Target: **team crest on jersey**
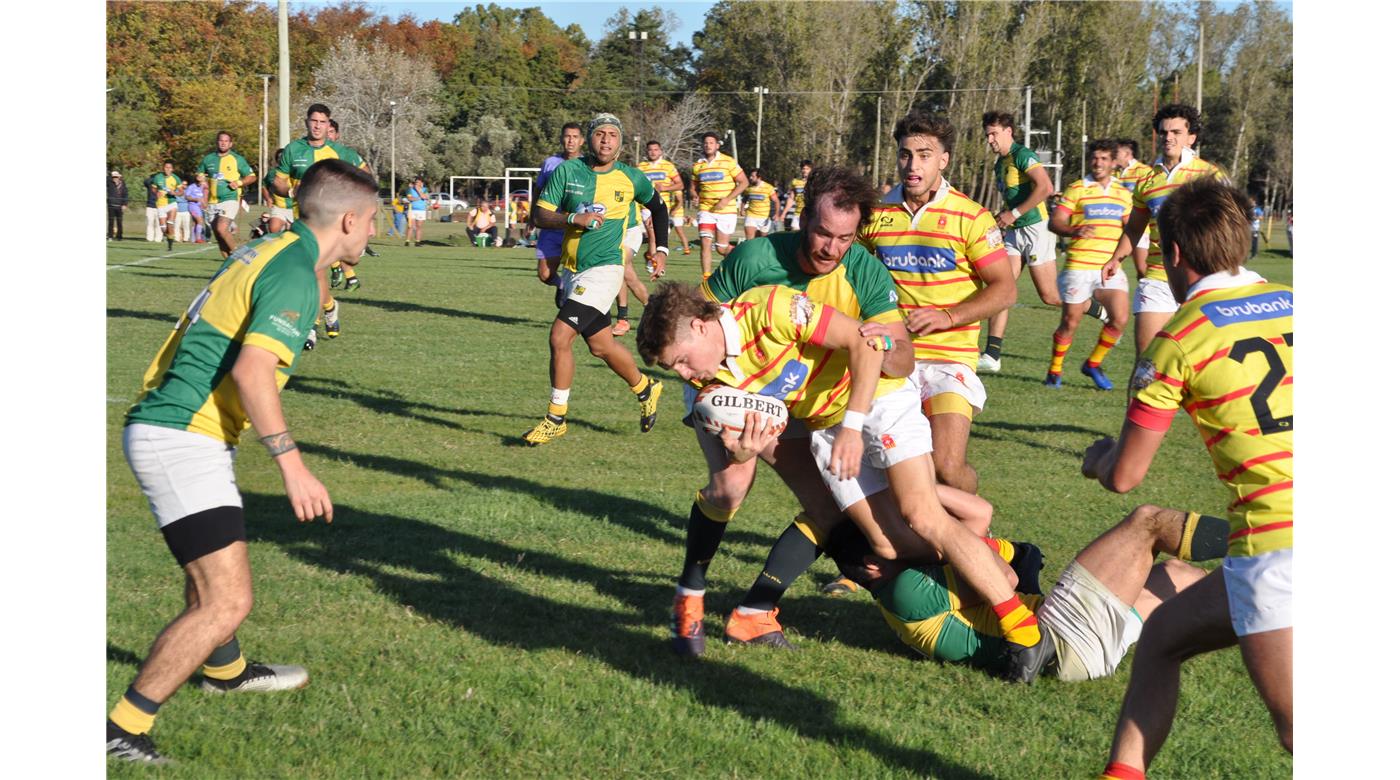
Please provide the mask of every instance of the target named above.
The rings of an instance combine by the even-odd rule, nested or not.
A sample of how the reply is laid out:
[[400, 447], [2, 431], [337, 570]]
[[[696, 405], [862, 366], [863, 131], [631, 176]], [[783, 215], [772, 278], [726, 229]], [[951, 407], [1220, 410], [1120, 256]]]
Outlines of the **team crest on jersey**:
[[883, 448], [887, 450], [892, 449], [897, 445], [893, 437], [888, 434], [882, 434], [881, 441]]
[[894, 217], [891, 215], [881, 216], [878, 223], [881, 227], [885, 227], [893, 225], [894, 221]]
[[792, 296], [790, 315], [794, 324], [800, 327], [807, 324], [810, 320], [814, 310], [814, 305], [810, 298], [805, 295], [800, 294]]
[[936, 224], [938, 228], [945, 228], [947, 225], [947, 215], [940, 215], [939, 219]]
[[577, 296], [583, 296], [586, 292], [586, 288], [582, 286], [575, 286], [573, 294]]
[[1136, 365], [1130, 381], [1130, 388], [1131, 392], [1135, 393], [1147, 387], [1155, 380], [1157, 373], [1155, 365], [1149, 358], [1143, 358]]
[[623, 202], [625, 197], [624, 193], [621, 191], [614, 191], [614, 200], [619, 203]]
[[992, 227], [987, 230], [984, 238], [989, 250], [994, 250], [1002, 247], [1004, 243], [1002, 232], [997, 227]]

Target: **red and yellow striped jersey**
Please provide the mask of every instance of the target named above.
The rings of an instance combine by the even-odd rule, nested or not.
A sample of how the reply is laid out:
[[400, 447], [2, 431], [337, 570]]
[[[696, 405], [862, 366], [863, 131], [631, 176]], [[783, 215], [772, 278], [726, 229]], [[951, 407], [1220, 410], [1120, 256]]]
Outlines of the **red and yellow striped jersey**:
[[1147, 429], [1166, 431], [1177, 408], [1184, 408], [1196, 423], [1221, 481], [1228, 487], [1233, 498], [1227, 510], [1231, 526], [1230, 556], [1248, 556], [1292, 547], [1293, 503], [1293, 447], [1292, 288], [1269, 283], [1253, 272], [1241, 270], [1235, 276], [1225, 272], [1209, 275], [1192, 287], [1186, 301], [1150, 345], [1134, 371], [1128, 420]]
[[1133, 194], [1133, 211], [1141, 211], [1149, 215], [1150, 242], [1146, 278], [1167, 281], [1159, 241], [1159, 231], [1155, 215], [1168, 196], [1184, 183], [1208, 175], [1228, 182], [1224, 173], [1215, 165], [1200, 158], [1191, 149], [1186, 149], [1176, 167], [1168, 171], [1161, 159], [1156, 162], [1149, 173], [1140, 180]]
[[[985, 287], [978, 270], [998, 262], [1008, 262], [1001, 235], [990, 212], [944, 181], [931, 200], [912, 214], [903, 200], [902, 187], [895, 187], [873, 212], [870, 222], [863, 229], [859, 241], [873, 252], [891, 272], [898, 291], [899, 307], [904, 314], [921, 307], [951, 308]], [[957, 362], [976, 369], [980, 323], [973, 322], [949, 330], [913, 337], [916, 359]]]
[[742, 193], [746, 203], [745, 217], [765, 219], [771, 215], [776, 191], [775, 186], [768, 182], [761, 182], [756, 184], [752, 184]]
[[695, 161], [692, 171], [696, 183], [699, 202], [699, 210], [717, 214], [738, 214], [737, 197], [716, 212], [714, 205], [732, 191], [742, 171], [733, 158], [722, 153], [716, 153], [714, 160], [707, 160], [702, 157]]
[[1130, 192], [1136, 191], [1139, 182], [1151, 172], [1152, 168], [1139, 160], [1133, 159], [1127, 166], [1118, 171], [1115, 175]]
[[[650, 160], [643, 160], [636, 167], [643, 172], [655, 187], [674, 180], [679, 181], [679, 173], [677, 168], [670, 160], [663, 158], [654, 162]], [[668, 211], [673, 211], [680, 198], [680, 191], [668, 191], [662, 192], [658, 190]]]
[[[805, 294], [789, 288], [773, 285], [750, 289], [723, 306], [723, 317], [731, 317], [737, 329], [737, 345], [728, 345], [732, 357], [722, 365], [715, 380], [739, 389], [783, 400], [793, 417], [804, 421], [811, 430], [824, 429], [840, 422], [848, 404], [851, 379], [848, 369], [848, 354], [845, 350], [828, 348], [823, 344], [827, 329], [838, 310], [814, 301]], [[901, 388], [908, 380], [881, 376], [875, 397]]]
[[1071, 239], [1067, 253], [1066, 270], [1099, 270], [1112, 258], [1132, 206], [1132, 192], [1116, 179], [1111, 179], [1106, 187], [1087, 177], [1071, 184], [1065, 191], [1055, 208], [1067, 216], [1070, 227], [1088, 226], [1093, 228], [1093, 235]]

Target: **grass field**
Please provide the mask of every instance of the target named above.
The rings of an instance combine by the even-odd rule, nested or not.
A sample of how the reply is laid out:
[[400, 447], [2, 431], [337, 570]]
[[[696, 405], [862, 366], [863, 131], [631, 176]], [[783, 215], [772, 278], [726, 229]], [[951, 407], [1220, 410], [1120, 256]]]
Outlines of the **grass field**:
[[[692, 431], [681, 425], [681, 384], [666, 374], [661, 420], [648, 435], [637, 432], [636, 405], [619, 379], [581, 347], [567, 437], [540, 449], [521, 447], [518, 437], [542, 415], [548, 395], [546, 330], [553, 313], [550, 292], [534, 278], [533, 249], [468, 249], [457, 225], [431, 224], [422, 248], [375, 238], [381, 257], [361, 263], [362, 290], [342, 296], [343, 336], [306, 354], [282, 398], [293, 434], [337, 504], [334, 524], [299, 525], [289, 511], [275, 467], [255, 443], [238, 456], [258, 603], [238, 636], [251, 659], [307, 665], [311, 686], [290, 694], [210, 697], [189, 686], [163, 707], [154, 734], [159, 748], [180, 763], [164, 770], [111, 766], [115, 777], [812, 777], [1065, 778], [1094, 776], [1103, 766], [1127, 675], [1073, 686], [1045, 678], [1032, 687], [1012, 687], [969, 669], [915, 660], [886, 627], [866, 595], [833, 599], [818, 592], [835, 568], [825, 559], [788, 591], [780, 616], [799, 652], [723, 646], [722, 621], [756, 576], [770, 544], [796, 511], [795, 502], [765, 468], [711, 568], [706, 657], [683, 663], [667, 647], [667, 622], [691, 498], [706, 476]], [[1041, 388], [1058, 312], [1040, 304], [1024, 276], [1000, 374], [986, 377], [989, 404], [974, 426], [969, 458], [982, 474], [982, 493], [997, 506], [996, 534], [1038, 542], [1047, 556], [1046, 585], [1078, 549], [1140, 502], [1220, 512], [1226, 500], [1190, 421], [1179, 416], [1145, 484], [1128, 496], [1113, 495], [1079, 476], [1080, 453], [1096, 436], [1118, 433], [1124, 394], [1098, 393], [1075, 369], [1091, 350], [1098, 327], [1083, 327], [1068, 357], [1064, 389]], [[182, 582], [120, 452], [121, 419], [156, 348], [219, 263], [215, 248], [127, 242], [107, 244], [107, 704], [122, 694], [155, 635], [182, 606]], [[1288, 778], [1293, 770], [1234, 650], [1187, 664], [1176, 728], [1153, 768], [1159, 778]], [[1274, 281], [1292, 282], [1292, 262], [1285, 252], [1264, 254], [1251, 266]], [[1130, 333], [1105, 366], [1121, 384], [1133, 359]], [[698, 279], [698, 253], [673, 261], [671, 278]]]

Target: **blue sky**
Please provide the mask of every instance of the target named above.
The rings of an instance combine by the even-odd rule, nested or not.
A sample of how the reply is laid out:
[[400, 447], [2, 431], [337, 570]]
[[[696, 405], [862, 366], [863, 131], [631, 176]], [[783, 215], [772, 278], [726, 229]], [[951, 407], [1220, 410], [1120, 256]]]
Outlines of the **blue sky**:
[[[621, 8], [638, 9], [661, 7], [675, 14], [681, 25], [672, 38], [673, 42], [688, 44], [692, 34], [703, 27], [706, 12], [714, 4], [713, 0], [645, 0], [629, 3], [582, 0], [547, 2], [539, 0], [483, 0], [482, 6], [494, 1], [496, 5], [509, 8], [537, 7], [563, 28], [574, 22], [579, 24], [591, 41], [596, 42], [602, 35], [605, 21]], [[396, 19], [405, 14], [411, 14], [421, 20], [437, 19], [449, 21], [464, 8], [479, 4], [465, 0], [450, 2], [375, 2], [366, 0], [366, 6], [376, 13]], [[327, 0], [289, 0], [293, 11], [299, 6], [332, 4]]]

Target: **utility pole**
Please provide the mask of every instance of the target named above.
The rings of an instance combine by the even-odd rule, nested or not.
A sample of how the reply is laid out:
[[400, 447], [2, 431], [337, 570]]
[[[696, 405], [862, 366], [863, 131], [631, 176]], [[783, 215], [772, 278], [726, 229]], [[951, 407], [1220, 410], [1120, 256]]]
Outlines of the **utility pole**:
[[397, 101], [391, 99], [390, 103], [391, 113], [391, 186], [390, 195], [391, 199], [397, 197], [396, 178], [396, 115]]
[[877, 96], [877, 115], [872, 182], [877, 188], [879, 187], [882, 173], [880, 169], [880, 162], [881, 140], [884, 132], [882, 122], [882, 105], [883, 95]]
[[267, 144], [269, 135], [268, 118], [269, 81], [273, 74], [257, 74], [263, 81], [263, 115], [259, 137], [259, 157], [260, 161], [258, 185], [258, 202], [263, 203], [263, 186], [262, 182], [266, 175], [268, 163]]
[[637, 92], [635, 109], [636, 113], [636, 122], [639, 129], [643, 102], [642, 87], [642, 75], [643, 69], [642, 62], [645, 43], [648, 38], [648, 32], [637, 29], [630, 29], [628, 33], [628, 39], [637, 42], [635, 59], [636, 73], [636, 86]]
[[765, 87], [753, 87], [752, 90], [758, 97], [757, 132], [756, 138], [755, 161], [755, 167], [761, 167], [761, 155], [763, 112], [763, 103], [764, 95], [768, 94], [770, 90]]
[[1204, 47], [1204, 6], [1198, 10], [1198, 36], [1197, 59], [1198, 65], [1197, 69], [1196, 100], [1195, 107], [1199, 113], [1202, 109], [1202, 98]]
[[290, 71], [288, 20], [288, 0], [278, 0], [278, 46], [279, 68], [278, 72], [279, 88], [279, 147], [285, 147], [290, 141]]

